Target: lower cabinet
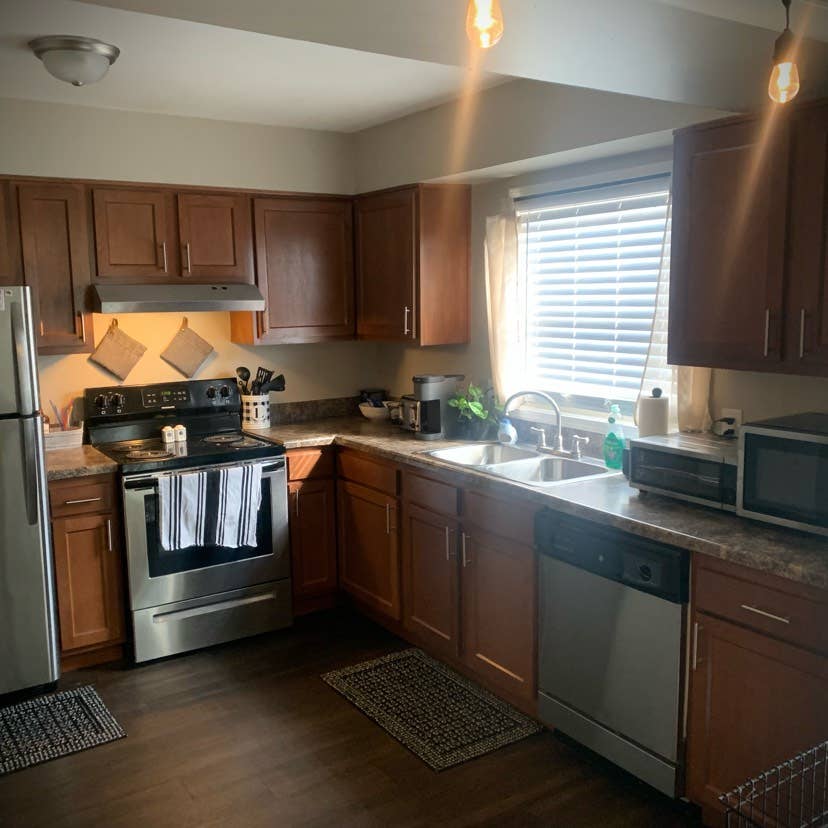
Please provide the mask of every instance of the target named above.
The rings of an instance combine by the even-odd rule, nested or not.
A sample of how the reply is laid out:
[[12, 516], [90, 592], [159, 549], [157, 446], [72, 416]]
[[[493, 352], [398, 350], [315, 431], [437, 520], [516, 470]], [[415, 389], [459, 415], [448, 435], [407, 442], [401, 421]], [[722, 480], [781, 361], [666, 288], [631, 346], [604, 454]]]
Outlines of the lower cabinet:
[[341, 587], [371, 609], [395, 621], [401, 620], [400, 576], [400, 561], [398, 531], [398, 506], [397, 499], [382, 492], [348, 481], [341, 481], [338, 487], [339, 559], [339, 579]]
[[[53, 516], [52, 527], [61, 651], [65, 666], [77, 658], [87, 664], [112, 657], [112, 650], [124, 642], [125, 622], [124, 579], [120, 525], [117, 514], [108, 508], [111, 500], [101, 494], [103, 488], [114, 487], [114, 479], [102, 484], [99, 479], [84, 486], [75, 481], [66, 481], [50, 486]], [[72, 493], [67, 499], [61, 495], [64, 491]], [[97, 500], [103, 509], [95, 511]], [[102, 654], [99, 659], [95, 655], [99, 650]]]
[[459, 524], [455, 518], [439, 515], [407, 502], [404, 508], [403, 543], [404, 627], [428, 649], [444, 655], [455, 656], [459, 654], [458, 556]]
[[308, 479], [289, 483], [290, 529], [294, 609], [297, 614], [303, 613], [303, 600], [335, 595], [337, 588], [337, 568], [335, 502], [335, 482], [331, 479]]

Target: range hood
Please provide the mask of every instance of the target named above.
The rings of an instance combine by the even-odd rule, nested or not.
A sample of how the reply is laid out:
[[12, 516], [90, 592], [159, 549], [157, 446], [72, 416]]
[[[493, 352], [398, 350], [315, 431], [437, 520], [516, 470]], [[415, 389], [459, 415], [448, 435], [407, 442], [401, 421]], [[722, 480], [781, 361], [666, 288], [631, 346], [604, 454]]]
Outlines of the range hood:
[[258, 289], [252, 284], [178, 285], [154, 285], [150, 284], [136, 285], [111, 285], [94, 285], [93, 298], [93, 311], [103, 313], [229, 311], [262, 311], [265, 307], [265, 301]]

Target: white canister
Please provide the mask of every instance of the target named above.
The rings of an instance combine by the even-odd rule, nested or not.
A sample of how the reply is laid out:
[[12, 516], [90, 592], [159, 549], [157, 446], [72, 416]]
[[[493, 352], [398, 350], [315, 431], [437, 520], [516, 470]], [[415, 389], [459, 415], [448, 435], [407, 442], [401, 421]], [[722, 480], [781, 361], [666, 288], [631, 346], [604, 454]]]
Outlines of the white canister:
[[251, 429], [262, 429], [269, 428], [271, 424], [270, 415], [270, 397], [268, 393], [263, 395], [241, 395], [242, 411], [242, 424], [244, 428]]
[[183, 442], [187, 440], [187, 431], [185, 426], [181, 424], [177, 424], [174, 428], [174, 437], [176, 442]]
[[164, 444], [170, 444], [174, 442], [175, 438], [174, 429], [170, 426], [164, 426], [161, 430], [161, 439]]

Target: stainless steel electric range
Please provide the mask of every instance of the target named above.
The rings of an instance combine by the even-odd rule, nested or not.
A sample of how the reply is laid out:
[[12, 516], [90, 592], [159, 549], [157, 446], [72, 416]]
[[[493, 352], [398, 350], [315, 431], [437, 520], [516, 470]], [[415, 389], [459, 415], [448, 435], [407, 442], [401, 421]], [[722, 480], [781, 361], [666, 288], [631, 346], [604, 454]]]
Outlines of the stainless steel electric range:
[[[92, 388], [85, 391], [87, 441], [119, 464], [124, 510], [129, 593], [136, 662], [146, 661], [291, 625], [292, 621], [286, 474], [284, 448], [241, 431], [240, 397], [234, 380], [224, 379], [125, 387]], [[226, 547], [210, 544], [171, 551], [162, 548], [158, 522], [158, 482], [163, 476], [183, 471], [212, 470], [245, 464], [261, 464], [262, 496], [257, 525], [256, 546]], [[161, 427], [178, 424], [186, 426], [188, 440], [169, 444], [162, 443]]]

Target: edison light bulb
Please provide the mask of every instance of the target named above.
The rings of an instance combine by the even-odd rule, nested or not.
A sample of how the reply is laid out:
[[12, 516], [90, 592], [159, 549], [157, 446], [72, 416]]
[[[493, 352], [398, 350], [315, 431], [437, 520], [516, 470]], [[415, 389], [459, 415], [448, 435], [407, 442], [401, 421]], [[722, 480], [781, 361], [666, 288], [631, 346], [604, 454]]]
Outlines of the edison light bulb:
[[800, 90], [800, 82], [797, 64], [790, 60], [774, 64], [769, 83], [768, 92], [771, 99], [778, 103], [786, 103], [793, 99]]
[[484, 49], [490, 48], [497, 44], [503, 35], [504, 27], [502, 10], [500, 4], [500, 0], [470, 0], [467, 13], [466, 24], [466, 29], [469, 39]]

